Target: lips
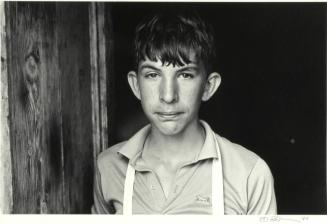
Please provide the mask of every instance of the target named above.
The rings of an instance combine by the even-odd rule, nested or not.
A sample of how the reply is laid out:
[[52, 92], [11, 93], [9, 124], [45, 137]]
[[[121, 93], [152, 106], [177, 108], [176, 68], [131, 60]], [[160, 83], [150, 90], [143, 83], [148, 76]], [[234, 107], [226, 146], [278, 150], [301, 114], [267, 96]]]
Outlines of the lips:
[[166, 120], [172, 120], [177, 118], [183, 113], [181, 112], [156, 112], [156, 113], [159, 117], [160, 118]]

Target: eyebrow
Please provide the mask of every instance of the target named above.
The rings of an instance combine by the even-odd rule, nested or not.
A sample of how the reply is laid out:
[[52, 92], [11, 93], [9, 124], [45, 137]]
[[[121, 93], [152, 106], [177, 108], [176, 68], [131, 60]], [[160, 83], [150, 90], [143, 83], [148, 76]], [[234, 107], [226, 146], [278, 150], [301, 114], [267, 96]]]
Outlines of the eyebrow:
[[139, 69], [141, 70], [146, 69], [150, 69], [158, 71], [161, 69], [159, 69], [154, 66], [147, 64], [143, 64], [145, 65], [141, 65]]
[[[186, 65], [186, 66], [181, 68], [177, 70], [178, 72], [191, 70], [195, 70], [197, 71], [199, 69], [197, 65]], [[146, 69], [151, 69], [156, 71], [160, 71], [160, 69], [152, 65], [148, 64], [143, 64], [145, 65], [141, 65], [139, 69], [141, 70]]]
[[186, 71], [193, 70], [198, 71], [199, 67], [198, 69], [198, 66], [194, 65], [188, 65], [186, 66], [177, 70], [180, 72], [182, 71]]

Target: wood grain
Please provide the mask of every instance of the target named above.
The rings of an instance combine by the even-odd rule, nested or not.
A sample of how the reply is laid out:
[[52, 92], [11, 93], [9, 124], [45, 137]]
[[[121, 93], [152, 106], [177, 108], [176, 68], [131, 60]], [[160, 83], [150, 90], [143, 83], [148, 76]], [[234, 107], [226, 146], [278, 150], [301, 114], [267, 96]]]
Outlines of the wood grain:
[[8, 84], [7, 61], [6, 40], [5, 25], [4, 2], [0, 2], [0, 28], [1, 40], [0, 44], [1, 54], [0, 68], [1, 66], [0, 83], [0, 94], [1, 98], [0, 105], [0, 133], [1, 131], [0, 140], [0, 198], [0, 214], [7, 214], [12, 212], [12, 183], [11, 160], [10, 144], [9, 129], [9, 112], [8, 89]]
[[6, 33], [8, 37], [8, 76], [10, 124], [10, 132], [13, 178], [13, 213], [88, 213], [92, 204], [93, 156], [92, 139], [91, 98], [90, 77], [88, 3], [40, 3], [6, 2]]
[[99, 72], [98, 59], [98, 45], [97, 38], [98, 40], [97, 27], [97, 7], [95, 2], [91, 2], [89, 6], [89, 24], [90, 46], [90, 65], [91, 71], [90, 69], [91, 79], [91, 89], [92, 111], [92, 135], [94, 164], [95, 166], [95, 161], [97, 156], [101, 151], [101, 145], [100, 122], [100, 115], [101, 117], [100, 110], [99, 89], [98, 76]]
[[[99, 3], [91, 2], [89, 9], [89, 20], [90, 25], [89, 29], [90, 37], [90, 52], [91, 74], [91, 87], [92, 109], [92, 118], [93, 138], [94, 158], [96, 158], [99, 153], [108, 147], [108, 97], [110, 97], [108, 89], [109, 84], [114, 82], [107, 78], [112, 76], [112, 74], [107, 72], [112, 71], [112, 52], [110, 48], [114, 41], [108, 37], [111, 35], [111, 30], [108, 30], [107, 20], [109, 17], [104, 3]], [[109, 28], [113, 27], [110, 24]]]
[[98, 46], [98, 57], [99, 75], [98, 73], [99, 87], [100, 87], [99, 92], [100, 100], [99, 98], [100, 110], [100, 122], [101, 144], [101, 151], [105, 150], [108, 146], [108, 132], [107, 125], [108, 127], [107, 108], [107, 87], [108, 83], [107, 76], [107, 40], [106, 42], [107, 35], [105, 11], [105, 6], [103, 2], [98, 2], [100, 3], [96, 3], [97, 7], [97, 28], [98, 40], [97, 38]]
[[92, 136], [91, 90], [90, 63], [89, 32], [88, 7], [88, 3], [57, 3], [57, 12], [59, 51], [59, 64], [62, 75], [62, 118], [64, 157], [65, 187], [66, 191], [64, 196], [66, 201], [65, 213], [89, 213], [93, 200], [92, 186], [93, 180], [93, 159]]
[[13, 165], [13, 213], [43, 213], [62, 212], [62, 206], [63, 176], [60, 168], [63, 162], [60, 157], [62, 150], [60, 116], [61, 112], [60, 79], [58, 64], [58, 54], [56, 41], [54, 17], [55, 15], [54, 4], [12, 3], [7, 3], [8, 34], [10, 38], [8, 42], [9, 50], [8, 59], [10, 65], [8, 69], [9, 74], [9, 87], [11, 134]]

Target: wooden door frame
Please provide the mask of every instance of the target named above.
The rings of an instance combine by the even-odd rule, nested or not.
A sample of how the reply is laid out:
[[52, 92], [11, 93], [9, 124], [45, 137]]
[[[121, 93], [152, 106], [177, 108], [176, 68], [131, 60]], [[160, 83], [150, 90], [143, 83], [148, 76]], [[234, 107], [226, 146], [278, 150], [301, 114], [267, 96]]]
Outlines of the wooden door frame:
[[89, 22], [90, 44], [90, 54], [91, 76], [91, 88], [92, 110], [92, 133], [93, 141], [94, 161], [96, 161], [97, 155], [108, 147], [108, 128], [107, 105], [107, 86], [108, 82], [107, 75], [107, 52], [106, 31], [105, 4], [102, 2], [91, 2], [89, 6]]

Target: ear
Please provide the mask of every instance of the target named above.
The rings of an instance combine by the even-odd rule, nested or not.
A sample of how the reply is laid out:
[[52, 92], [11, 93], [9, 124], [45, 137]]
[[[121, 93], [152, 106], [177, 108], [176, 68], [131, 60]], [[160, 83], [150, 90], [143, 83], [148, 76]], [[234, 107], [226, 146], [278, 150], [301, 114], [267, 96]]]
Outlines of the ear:
[[202, 101], [208, 101], [214, 94], [220, 85], [221, 81], [221, 77], [219, 73], [215, 72], [212, 72], [208, 77], [205, 84], [204, 91], [202, 97]]
[[128, 76], [128, 82], [134, 94], [139, 100], [141, 99], [140, 94], [138, 81], [136, 72], [134, 71], [130, 71], [127, 76]]

